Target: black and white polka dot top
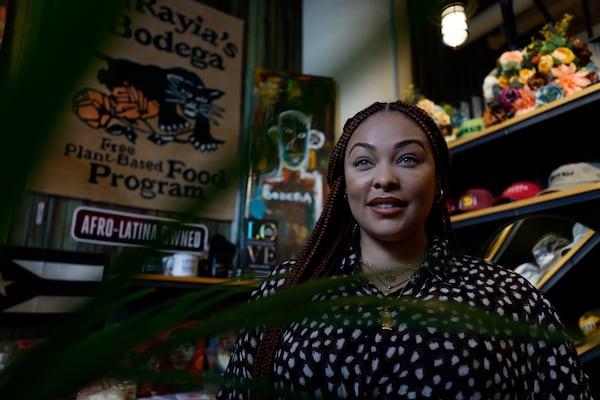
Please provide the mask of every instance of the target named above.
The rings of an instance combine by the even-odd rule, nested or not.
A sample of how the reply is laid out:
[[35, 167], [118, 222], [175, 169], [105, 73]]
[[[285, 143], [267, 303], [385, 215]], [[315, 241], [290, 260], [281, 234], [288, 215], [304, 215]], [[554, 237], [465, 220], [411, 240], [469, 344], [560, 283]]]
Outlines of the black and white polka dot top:
[[[338, 277], [353, 277], [314, 296], [310, 302], [362, 297], [365, 302], [350, 302], [331, 305], [318, 318], [299, 315], [297, 320], [286, 327], [275, 355], [272, 378], [276, 389], [288, 391], [281, 398], [292, 399], [301, 398], [300, 393], [308, 394], [308, 398], [343, 399], [532, 399], [580, 400], [591, 398], [588, 381], [574, 347], [553, 307], [544, 296], [519, 274], [483, 260], [469, 256], [456, 256], [450, 253], [446, 242], [435, 241], [416, 276], [409, 282], [398, 300], [398, 293], [390, 295], [395, 305], [369, 304], [369, 299], [386, 299], [383, 294], [360, 275], [357, 251], [351, 250], [336, 273]], [[252, 376], [251, 372], [261, 332], [253, 329], [241, 331], [225, 374], [228, 379], [220, 388], [217, 399], [248, 399], [244, 383]], [[279, 276], [294, 267], [294, 261], [285, 261], [251, 295], [255, 299], [274, 293], [283, 281]], [[380, 319], [383, 308], [389, 311], [393, 324], [392, 329], [383, 329]]]

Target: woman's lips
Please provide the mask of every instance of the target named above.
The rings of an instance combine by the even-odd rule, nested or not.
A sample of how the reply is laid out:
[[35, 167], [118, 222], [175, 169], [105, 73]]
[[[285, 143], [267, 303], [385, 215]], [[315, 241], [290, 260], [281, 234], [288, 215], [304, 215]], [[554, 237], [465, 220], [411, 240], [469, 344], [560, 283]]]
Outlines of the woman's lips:
[[406, 207], [409, 204], [405, 201], [401, 200], [397, 198], [378, 198], [369, 202], [368, 206], [375, 212], [386, 215], [390, 214], [394, 214]]
[[405, 207], [408, 205], [408, 202], [396, 198], [390, 197], [385, 198], [377, 198], [370, 201], [368, 205], [372, 207], [382, 208]]

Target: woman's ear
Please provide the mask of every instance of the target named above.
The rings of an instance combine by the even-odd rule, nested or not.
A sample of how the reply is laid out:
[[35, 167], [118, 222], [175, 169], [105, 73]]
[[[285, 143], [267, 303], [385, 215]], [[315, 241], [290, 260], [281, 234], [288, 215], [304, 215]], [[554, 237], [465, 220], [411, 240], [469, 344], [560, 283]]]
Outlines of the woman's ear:
[[445, 192], [444, 191], [442, 188], [439, 187], [435, 190], [435, 194], [434, 199], [435, 203], [441, 203], [444, 199]]

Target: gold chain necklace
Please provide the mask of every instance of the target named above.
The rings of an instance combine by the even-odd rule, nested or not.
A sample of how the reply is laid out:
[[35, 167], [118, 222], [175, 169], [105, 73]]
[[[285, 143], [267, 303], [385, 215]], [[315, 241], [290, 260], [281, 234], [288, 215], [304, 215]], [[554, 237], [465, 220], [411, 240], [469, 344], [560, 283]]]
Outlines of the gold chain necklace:
[[[383, 271], [375, 269], [372, 265], [361, 260], [358, 261], [360, 265], [374, 274], [370, 275], [382, 286], [385, 287], [384, 294], [387, 296], [408, 282], [413, 276], [419, 267], [412, 264], [407, 264], [408, 269], [398, 274], [393, 273], [392, 269], [388, 268]], [[396, 283], [392, 283], [405, 274], [409, 273], [408, 277]]]
[[[415, 269], [412, 263], [408, 265], [410, 273], [408, 277], [395, 284], [390, 284], [402, 275], [406, 273], [406, 271], [397, 275], [392, 273], [391, 268], [387, 268], [384, 272], [374, 269], [372, 265], [361, 260], [359, 260], [359, 264], [375, 274], [373, 277], [383, 286], [387, 288], [384, 293], [387, 297], [392, 292], [400, 288], [402, 288], [398, 296], [397, 297], [398, 299], [403, 295], [406, 288], [406, 284], [415, 276], [419, 269], [418, 265]], [[381, 312], [381, 328], [384, 330], [392, 330], [393, 324], [391, 313], [387, 306], [384, 306]]]

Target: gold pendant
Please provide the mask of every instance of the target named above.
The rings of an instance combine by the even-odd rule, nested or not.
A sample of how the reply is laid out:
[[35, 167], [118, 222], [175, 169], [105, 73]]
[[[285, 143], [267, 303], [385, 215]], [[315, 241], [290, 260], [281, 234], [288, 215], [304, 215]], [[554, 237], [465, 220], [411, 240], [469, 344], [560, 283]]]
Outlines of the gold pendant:
[[386, 308], [388, 307], [384, 307], [381, 313], [381, 326], [383, 330], [392, 330], [392, 317], [390, 311]]

